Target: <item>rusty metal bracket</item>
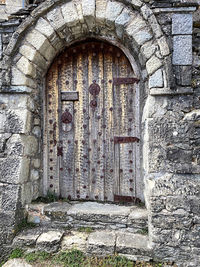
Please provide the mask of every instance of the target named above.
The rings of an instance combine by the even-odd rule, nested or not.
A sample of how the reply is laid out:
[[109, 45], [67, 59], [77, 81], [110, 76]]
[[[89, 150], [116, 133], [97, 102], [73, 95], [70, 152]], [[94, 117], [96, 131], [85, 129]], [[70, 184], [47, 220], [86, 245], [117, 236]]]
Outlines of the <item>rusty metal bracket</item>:
[[66, 110], [61, 116], [61, 121], [66, 124], [73, 122], [72, 121], [72, 116], [70, 112], [66, 109]]
[[78, 101], [79, 99], [79, 93], [77, 92], [66, 92], [62, 91], [61, 94], [61, 101]]
[[119, 77], [117, 78], [113, 78], [113, 84], [116, 85], [127, 84], [131, 84], [138, 83], [140, 80], [137, 78], [132, 78], [128, 77], [124, 78]]
[[121, 137], [115, 136], [114, 139], [114, 144], [126, 143], [130, 143], [137, 142], [137, 143], [141, 140], [139, 138], [135, 137], [128, 137], [130, 136], [126, 137]]

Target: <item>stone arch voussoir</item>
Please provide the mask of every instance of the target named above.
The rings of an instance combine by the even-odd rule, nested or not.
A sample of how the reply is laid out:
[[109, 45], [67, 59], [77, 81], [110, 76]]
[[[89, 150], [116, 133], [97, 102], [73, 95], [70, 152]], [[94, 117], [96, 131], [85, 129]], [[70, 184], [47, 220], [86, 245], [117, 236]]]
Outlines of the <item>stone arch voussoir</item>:
[[32, 88], [37, 88], [36, 82], [38, 73], [45, 73], [56, 55], [65, 47], [78, 40], [82, 39], [86, 36], [91, 36], [104, 39], [105, 37], [110, 41], [119, 43], [128, 48], [136, 59], [141, 70], [143, 70], [143, 76], [149, 89], [169, 87], [169, 76], [167, 70], [169, 69], [166, 63], [170, 53], [167, 42], [154, 15], [148, 6], [142, 2], [133, 0], [131, 4], [129, 2], [102, 0], [91, 1], [85, 0], [79, 1], [74, 0], [70, 1], [54, 1], [54, 3], [48, 0], [46, 6], [43, 4], [32, 12], [32, 17], [27, 19], [17, 30], [18, 38], [14, 36], [9, 45], [5, 53], [10, 56], [14, 53], [11, 70], [12, 76], [11, 86], [26, 86]]

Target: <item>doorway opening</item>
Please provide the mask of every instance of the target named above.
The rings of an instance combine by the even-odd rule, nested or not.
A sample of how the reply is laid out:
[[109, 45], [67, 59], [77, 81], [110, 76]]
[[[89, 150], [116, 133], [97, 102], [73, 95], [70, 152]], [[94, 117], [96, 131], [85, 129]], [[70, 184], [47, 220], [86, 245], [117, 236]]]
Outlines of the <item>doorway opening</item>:
[[140, 128], [138, 79], [127, 57], [119, 48], [108, 43], [95, 40], [90, 40], [72, 46], [63, 51], [54, 61], [49, 70], [46, 77], [46, 118], [45, 122], [46, 166], [47, 185], [49, 189], [63, 198], [71, 200], [89, 200], [119, 202], [129, 202], [141, 199], [140, 160]]

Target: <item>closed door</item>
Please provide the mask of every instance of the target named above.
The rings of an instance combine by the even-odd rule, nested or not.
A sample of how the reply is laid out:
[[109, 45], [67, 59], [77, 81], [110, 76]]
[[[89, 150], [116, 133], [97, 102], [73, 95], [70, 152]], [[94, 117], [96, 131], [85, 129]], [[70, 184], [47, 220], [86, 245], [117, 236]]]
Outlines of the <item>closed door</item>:
[[46, 101], [47, 105], [46, 137], [47, 147], [47, 165], [48, 185], [50, 189], [60, 194], [63, 198], [76, 199], [110, 201], [119, 201], [125, 199], [133, 200], [138, 197], [137, 191], [141, 191], [138, 187], [139, 170], [139, 97], [136, 88], [137, 80], [128, 59], [120, 49], [106, 43], [92, 41], [74, 46], [65, 50], [53, 63], [47, 74], [47, 97]]

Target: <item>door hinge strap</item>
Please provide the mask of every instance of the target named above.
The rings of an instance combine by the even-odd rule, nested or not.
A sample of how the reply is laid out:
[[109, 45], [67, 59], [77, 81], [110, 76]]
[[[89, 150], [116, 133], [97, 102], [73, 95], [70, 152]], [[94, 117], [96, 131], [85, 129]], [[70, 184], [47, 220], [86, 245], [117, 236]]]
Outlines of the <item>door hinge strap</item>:
[[127, 143], [139, 142], [141, 140], [139, 138], [135, 137], [119, 137], [115, 136], [114, 139], [114, 144]]
[[137, 78], [132, 78], [126, 77], [128, 78], [123, 78], [117, 77], [119, 78], [113, 78], [113, 84], [116, 85], [127, 84], [131, 84], [138, 83], [139, 81], [139, 79]]

